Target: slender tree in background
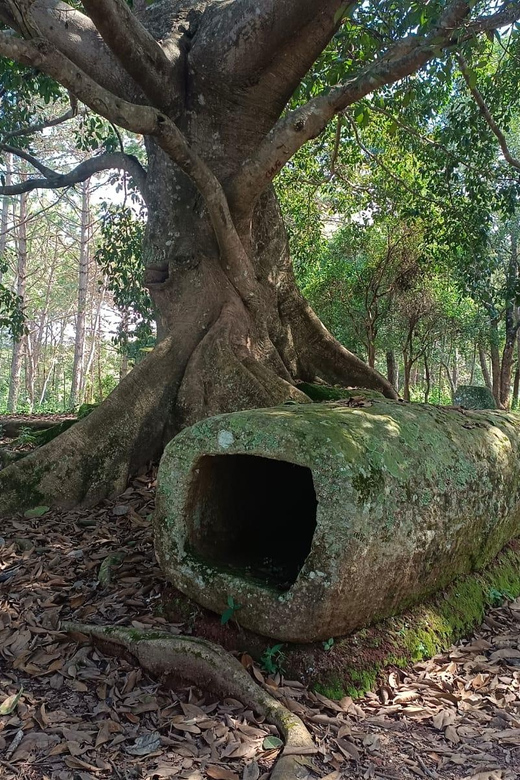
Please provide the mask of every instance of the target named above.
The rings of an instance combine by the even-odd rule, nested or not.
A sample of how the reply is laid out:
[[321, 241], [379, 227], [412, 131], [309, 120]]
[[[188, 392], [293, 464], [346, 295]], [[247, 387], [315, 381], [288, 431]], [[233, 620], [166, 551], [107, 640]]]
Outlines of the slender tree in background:
[[[0, 285], [2, 281], [4, 269], [5, 257], [8, 241], [8, 234], [11, 200], [8, 196], [4, 196], [1, 201], [0, 214]], [[6, 160], [7, 169], [5, 178], [6, 186], [10, 186], [11, 182], [11, 167], [12, 163], [10, 155], [7, 155]]]
[[82, 402], [82, 388], [84, 387], [86, 311], [88, 282], [88, 275], [90, 255], [90, 225], [91, 219], [90, 210], [89, 179], [82, 184], [80, 237], [77, 312], [76, 322], [74, 358], [69, 406], [73, 408]]
[[[373, 387], [395, 397], [391, 384], [334, 340], [302, 297], [293, 278], [284, 225], [270, 184], [277, 173], [305, 143], [319, 135], [333, 118], [379, 88], [391, 85], [431, 63], [432, 77], [443, 70], [443, 52], [520, 18], [519, 4], [472, 3], [459, 0], [424, 3], [356, 4], [347, 0], [232, 0], [157, 1], [137, 16], [123, 0], [82, 0], [83, 13], [66, 3], [47, 0], [1, 0], [0, 20], [16, 34], [0, 34], [0, 55], [49, 75], [106, 120], [145, 137], [147, 169], [122, 150], [99, 154], [63, 176], [40, 166], [41, 179], [2, 188], [5, 194], [40, 186], [55, 187], [85, 180], [96, 171], [116, 167], [127, 171], [141, 188], [149, 211], [143, 250], [147, 283], [157, 313], [158, 347], [124, 379], [99, 410], [51, 444], [1, 473], [2, 486], [29, 472], [41, 475], [32, 495], [68, 503], [96, 499], [125, 485], [129, 470], [158, 455], [167, 440], [184, 425], [211, 414], [233, 409], [275, 404], [287, 399], [306, 400], [295, 384], [300, 379]], [[327, 82], [288, 111], [289, 100], [322, 53], [336, 64], [327, 69]], [[3, 500], [5, 506], [16, 498], [13, 487]]]
[[[28, 198], [27, 193], [21, 193], [20, 198], [20, 203], [18, 216], [17, 249], [16, 291], [21, 303], [23, 312], [25, 305], [27, 274], [27, 204]], [[8, 403], [8, 411], [12, 412], [16, 410], [20, 388], [21, 372], [27, 344], [27, 333], [23, 331], [14, 338], [12, 355]]]

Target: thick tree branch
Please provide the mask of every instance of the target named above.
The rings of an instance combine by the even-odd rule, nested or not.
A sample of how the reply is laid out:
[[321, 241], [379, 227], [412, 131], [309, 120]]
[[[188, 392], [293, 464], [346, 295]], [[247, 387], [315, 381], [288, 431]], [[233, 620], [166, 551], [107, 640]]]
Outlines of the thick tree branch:
[[[17, 184], [0, 187], [0, 195], [16, 195], [36, 189], [57, 189], [67, 187], [85, 181], [95, 174], [105, 170], [118, 169], [126, 171], [133, 179], [143, 193], [145, 188], [146, 172], [136, 158], [130, 155], [118, 153], [110, 153], [91, 158], [83, 162], [71, 171], [65, 174], [59, 174], [44, 166], [29, 155], [31, 164], [38, 168], [44, 174], [44, 178], [28, 179]], [[13, 148], [13, 152], [27, 160], [27, 154], [21, 150]]]
[[104, 117], [132, 132], [152, 135], [157, 128], [157, 111], [148, 106], [139, 105], [121, 99], [99, 84], [46, 39], [23, 40], [0, 32], [0, 56], [7, 57], [30, 67], [38, 68], [60, 83], [80, 100]]
[[174, 67], [159, 44], [145, 28], [132, 12], [125, 0], [84, 0], [83, 5], [108, 47], [154, 105], [167, 112], [171, 111], [174, 100], [180, 98], [179, 94], [172, 94], [174, 83]]
[[438, 55], [440, 49], [451, 46], [479, 32], [509, 24], [520, 17], [520, 4], [516, 3], [502, 12], [478, 19], [461, 27], [469, 11], [469, 4], [464, 0], [456, 0], [449, 5], [436, 26], [426, 36], [410, 36], [397, 42], [380, 58], [344, 83], [332, 88], [328, 94], [320, 95], [302, 106], [288, 113], [278, 121], [259, 146], [255, 155], [244, 163], [239, 171], [228, 184], [227, 193], [233, 208], [240, 212], [248, 210], [254, 201], [286, 163], [304, 143], [320, 135], [333, 116], [380, 87], [394, 83], [416, 71]]
[[514, 168], [520, 170], [520, 160], [516, 159], [510, 151], [504, 134], [494, 119], [479, 90], [472, 81], [471, 74], [469, 69], [465, 60], [461, 55], [457, 55], [457, 59], [461, 72], [469, 90], [487, 124], [497, 139], [505, 159]]
[[205, 15], [204, 32], [196, 36], [190, 55], [190, 61], [196, 69], [211, 72], [216, 68], [226, 75], [226, 80], [241, 86], [246, 85], [254, 94], [267, 89], [272, 100], [274, 90], [278, 98], [279, 113], [299, 83], [328, 43], [340, 25], [342, 13], [355, 4], [355, 0], [264, 0], [235, 0], [229, 4], [216, 4]]
[[31, 18], [30, 11], [35, 0], [4, 0], [8, 7], [13, 20], [15, 28], [19, 30], [23, 36], [28, 38], [37, 37], [40, 33], [37, 27]]
[[[132, 95], [144, 102], [144, 97], [137, 86], [105, 45], [91, 20], [85, 15], [60, 0], [35, 0], [31, 7], [31, 19], [33, 24], [39, 31], [41, 36], [60, 51], [92, 78], [120, 97]], [[0, 0], [0, 20], [23, 36], [27, 31], [20, 27], [13, 15], [8, 0]]]
[[203, 197], [220, 247], [226, 272], [230, 280], [246, 301], [252, 301], [256, 287], [254, 270], [237, 233], [222, 186], [209, 168], [190, 146], [176, 125], [165, 115], [151, 107], [133, 104], [118, 98], [96, 83], [46, 41], [17, 39], [0, 33], [0, 56], [4, 56], [30, 66], [37, 67], [54, 78], [95, 111], [116, 124], [132, 132], [155, 137], [158, 143], [177, 165], [191, 178]]
[[209, 69], [217, 66], [234, 80], [241, 81], [264, 70], [272, 62], [273, 56], [290, 42], [294, 43], [301, 29], [325, 12], [330, 19], [329, 36], [333, 35], [337, 25], [334, 21], [334, 16], [345, 3], [341, 0], [263, 0], [235, 0], [231, 3], [216, 4], [208, 10], [205, 16], [204, 32], [199, 33], [194, 42], [192, 57], [198, 62], [198, 51], [202, 49], [205, 67]]
[[19, 148], [11, 145], [0, 142], [0, 149], [8, 154], [12, 154], [26, 161], [47, 178], [55, 176], [55, 172], [42, 163], [36, 158], [25, 150]]

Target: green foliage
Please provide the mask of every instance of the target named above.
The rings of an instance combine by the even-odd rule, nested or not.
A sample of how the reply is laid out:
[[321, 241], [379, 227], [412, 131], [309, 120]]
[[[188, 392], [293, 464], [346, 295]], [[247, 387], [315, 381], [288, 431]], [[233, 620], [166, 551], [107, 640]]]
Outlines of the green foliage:
[[38, 441], [37, 434], [38, 432], [34, 430], [30, 427], [23, 426], [20, 428], [20, 432], [16, 440], [17, 445], [23, 446], [26, 445], [36, 445]]
[[[327, 326], [342, 343], [386, 373], [384, 354], [392, 351], [401, 367], [401, 389], [405, 361], [410, 372], [429, 373], [429, 400], [451, 404], [453, 388], [447, 385], [448, 371], [464, 370], [462, 381], [483, 384], [474, 345], [490, 345], [489, 321], [496, 317], [495, 343], [500, 351], [504, 343], [504, 312], [508, 301], [519, 300], [520, 275], [508, 275], [508, 258], [511, 252], [511, 224], [519, 201], [520, 181], [501, 154], [498, 144], [462, 79], [455, 59], [444, 53], [424, 69], [394, 86], [377, 90], [351, 107], [317, 139], [302, 149], [281, 172], [277, 184], [288, 228], [297, 278], [303, 292]], [[361, 4], [341, 28], [293, 99], [293, 107], [338, 81], [343, 75], [369, 61], [391, 35], [403, 34], [414, 25], [424, 30], [439, 11], [440, 4], [384, 3], [375, 8]], [[517, 158], [520, 150], [519, 29], [466, 43], [462, 49], [472, 76]], [[428, 388], [415, 378], [408, 389], [412, 400], [423, 401]]]
[[230, 620], [235, 618], [235, 613], [243, 606], [240, 604], [235, 602], [232, 596], [230, 594], [227, 599], [227, 607], [222, 614], [221, 619], [221, 625], [226, 625]]
[[102, 150], [105, 152], [113, 152], [119, 149], [120, 143], [120, 139], [113, 126], [101, 117], [91, 113], [87, 112], [80, 115], [78, 122], [74, 129], [74, 136], [76, 148], [81, 151], [86, 151], [86, 152]]
[[20, 297], [7, 287], [0, 283], [0, 328], [6, 329], [15, 338], [19, 338], [25, 329], [25, 318], [23, 310], [23, 303]]
[[266, 648], [260, 659], [261, 666], [265, 672], [271, 675], [278, 673], [283, 673], [283, 665], [285, 661], [285, 654], [282, 652], [283, 644], [276, 644], [276, 645]]
[[282, 747], [284, 743], [280, 738], [271, 735], [265, 738], [262, 743], [262, 750], [269, 750], [278, 749]]
[[143, 271], [141, 250], [145, 226], [143, 217], [138, 215], [128, 206], [108, 206], [104, 203], [101, 225], [101, 244], [96, 253], [96, 260], [107, 277], [107, 285], [113, 296], [115, 304], [122, 314], [122, 319], [114, 339], [120, 350], [136, 363], [154, 343], [152, 303], [142, 280]]
[[23, 513], [25, 518], [33, 518], [40, 517], [44, 515], [49, 511], [50, 507], [46, 506], [38, 506], [31, 509], [27, 510]]
[[514, 595], [507, 591], [498, 590], [497, 588], [491, 587], [487, 593], [487, 600], [491, 607], [498, 607], [502, 605], [505, 600], [514, 600]]

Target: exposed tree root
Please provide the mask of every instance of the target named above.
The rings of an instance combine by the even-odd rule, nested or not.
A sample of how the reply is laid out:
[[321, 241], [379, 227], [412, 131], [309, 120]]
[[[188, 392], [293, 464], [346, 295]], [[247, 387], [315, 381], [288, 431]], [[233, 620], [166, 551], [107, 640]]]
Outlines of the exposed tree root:
[[15, 438], [19, 436], [23, 429], [30, 429], [31, 432], [46, 430], [57, 425], [56, 424], [55, 420], [35, 420], [20, 418], [0, 417], [0, 427], [2, 435], [6, 438]]
[[133, 369], [102, 404], [59, 436], [0, 472], [0, 515], [21, 510], [41, 504], [68, 507], [93, 504], [109, 495], [113, 495], [125, 489], [130, 472], [149, 460], [159, 456], [164, 445], [164, 429], [175, 390], [181, 369], [174, 361], [175, 347], [170, 340], [165, 340], [144, 360]]
[[268, 338], [255, 341], [254, 351], [247, 343], [251, 341], [249, 332], [250, 324], [245, 310], [240, 302], [230, 301], [223, 306], [220, 316], [195, 350], [189, 361], [177, 399], [178, 416], [183, 426], [190, 425], [206, 417], [241, 409], [275, 406], [289, 400], [305, 403], [309, 400], [295, 387], [282, 361]]
[[141, 666], [154, 675], [179, 678], [223, 696], [230, 696], [239, 700], [263, 716], [278, 728], [285, 741], [285, 748], [277, 762], [271, 775], [271, 780], [304, 780], [308, 775], [309, 758], [316, 750], [311, 735], [301, 720], [254, 682], [242, 665], [221, 647], [205, 640], [189, 636], [175, 636], [165, 632], [143, 631], [116, 626], [100, 626], [66, 621], [61, 627], [68, 633], [80, 633], [107, 646], [125, 650], [135, 657]]
[[300, 364], [299, 374], [308, 381], [312, 381], [317, 377], [332, 385], [336, 384], [377, 390], [390, 399], [397, 399], [398, 395], [394, 388], [386, 378], [340, 344], [329, 332], [301, 294], [295, 283], [286, 285], [280, 307], [282, 318], [291, 323], [293, 337]]

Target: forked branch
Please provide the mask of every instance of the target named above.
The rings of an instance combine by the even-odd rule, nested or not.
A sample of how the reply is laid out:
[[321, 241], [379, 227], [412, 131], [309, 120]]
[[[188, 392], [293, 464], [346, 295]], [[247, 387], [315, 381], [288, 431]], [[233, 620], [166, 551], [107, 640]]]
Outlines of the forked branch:
[[38, 34], [50, 44], [54, 46], [92, 78], [117, 95], [122, 96], [139, 92], [139, 88], [132, 80], [106, 46], [93, 23], [87, 16], [61, 0], [34, 0], [30, 9], [30, 20], [16, 19], [12, 11], [12, 4], [7, 0], [0, 0], [0, 21], [24, 37], [34, 37], [28, 28], [32, 26], [38, 30]]
[[208, 166], [195, 152], [174, 122], [157, 109], [120, 99], [98, 84], [59, 51], [46, 41], [40, 39], [22, 40], [0, 33], [0, 56], [8, 57], [29, 66], [37, 67], [54, 78], [92, 109], [110, 121], [132, 132], [155, 137], [158, 143], [176, 164], [191, 178], [203, 197], [221, 252], [227, 276], [245, 301], [252, 301], [256, 287], [254, 270], [236, 230], [222, 186]]
[[329, 93], [320, 95], [287, 114], [279, 120], [260, 145], [253, 157], [245, 161], [241, 168], [229, 183], [227, 191], [232, 206], [240, 211], [247, 210], [259, 195], [294, 154], [308, 141], [318, 136], [335, 115], [380, 87], [394, 83], [414, 72], [436, 57], [441, 49], [455, 45], [482, 31], [495, 29], [511, 23], [520, 18], [520, 3], [511, 4], [502, 12], [464, 24], [465, 19], [470, 9], [466, 0], [456, 0], [449, 4], [436, 26], [423, 36], [410, 36], [397, 42], [383, 56], [342, 84], [332, 88]]
[[514, 157], [510, 150], [505, 136], [495, 120], [480, 91], [473, 82], [470, 70], [463, 56], [458, 54], [457, 59], [462, 74], [467, 86], [488, 126], [497, 139], [505, 159], [513, 167], [520, 171], [520, 160]]
[[[30, 155], [14, 147], [7, 147], [11, 152], [27, 160], [44, 174], [44, 178], [30, 178], [16, 184], [0, 187], [0, 195], [15, 195], [38, 189], [59, 189], [85, 181], [95, 174], [107, 170], [118, 169], [126, 171], [134, 180], [141, 192], [145, 193], [146, 172], [137, 159], [130, 155], [119, 153], [111, 153], [97, 156], [83, 162], [66, 174], [59, 174], [43, 165]], [[1, 148], [8, 149], [3, 146]]]
[[143, 26], [124, 0], [84, 0], [83, 5], [105, 42], [114, 55], [155, 106], [167, 112], [172, 106], [173, 67], [161, 46]]

